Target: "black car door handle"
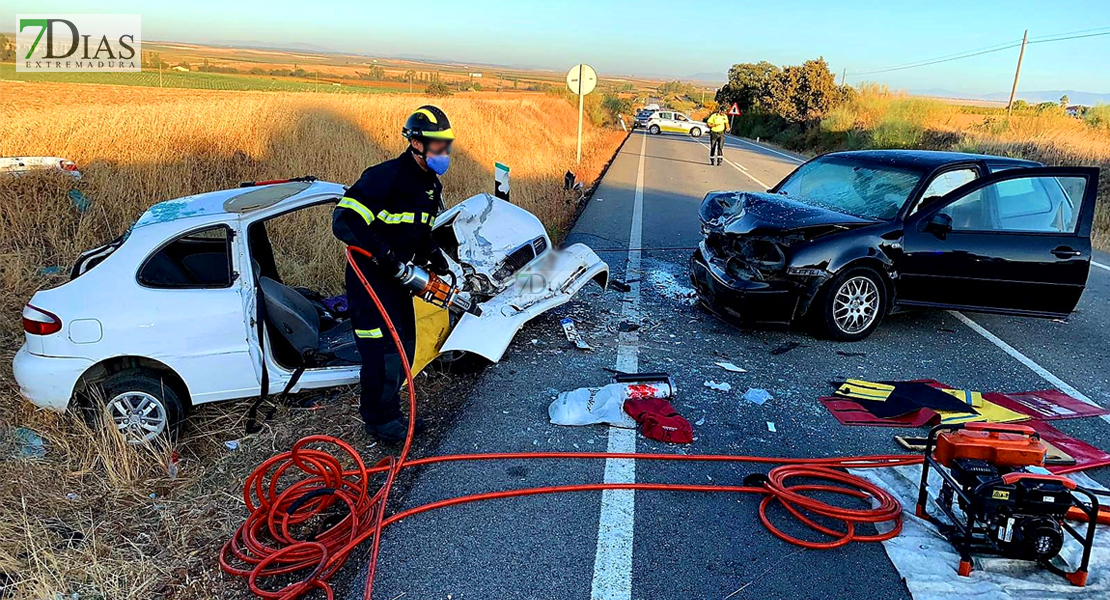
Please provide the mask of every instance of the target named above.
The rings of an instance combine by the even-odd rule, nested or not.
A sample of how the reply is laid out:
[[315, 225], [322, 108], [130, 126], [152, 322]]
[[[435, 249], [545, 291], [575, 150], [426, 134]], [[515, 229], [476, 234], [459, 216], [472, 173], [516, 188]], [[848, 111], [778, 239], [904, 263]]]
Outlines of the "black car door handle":
[[1081, 256], [1082, 252], [1065, 246], [1055, 248], [1050, 252], [1058, 258], [1069, 258]]

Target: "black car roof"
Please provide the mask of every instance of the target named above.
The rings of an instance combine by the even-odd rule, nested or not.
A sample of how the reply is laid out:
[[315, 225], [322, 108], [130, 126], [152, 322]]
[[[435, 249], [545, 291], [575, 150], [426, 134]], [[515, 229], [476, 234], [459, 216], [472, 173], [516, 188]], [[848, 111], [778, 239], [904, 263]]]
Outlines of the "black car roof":
[[989, 155], [957, 152], [918, 150], [864, 150], [862, 151], [849, 151], [829, 153], [823, 156], [847, 158], [870, 162], [878, 162], [898, 166], [903, 166], [931, 170], [944, 165], [958, 162], [981, 161], [1010, 164], [1017, 166], [1027, 167], [1044, 166], [1036, 161]]

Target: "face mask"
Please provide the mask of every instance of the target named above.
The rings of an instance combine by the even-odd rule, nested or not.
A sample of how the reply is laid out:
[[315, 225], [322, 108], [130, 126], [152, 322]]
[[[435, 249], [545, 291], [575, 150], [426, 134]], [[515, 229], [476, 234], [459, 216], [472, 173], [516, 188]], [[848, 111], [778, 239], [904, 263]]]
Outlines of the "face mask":
[[438, 175], [444, 175], [448, 170], [450, 162], [450, 155], [445, 154], [441, 155], [426, 156], [425, 160], [428, 167], [430, 169]]

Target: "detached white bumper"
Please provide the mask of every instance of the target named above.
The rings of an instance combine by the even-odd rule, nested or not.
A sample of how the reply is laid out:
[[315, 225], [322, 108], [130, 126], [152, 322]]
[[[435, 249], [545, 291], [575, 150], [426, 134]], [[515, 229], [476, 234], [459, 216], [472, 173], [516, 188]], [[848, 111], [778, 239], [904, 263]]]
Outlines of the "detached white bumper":
[[17, 353], [13, 361], [13, 374], [22, 395], [37, 406], [65, 413], [68, 406], [76, 384], [80, 377], [93, 363], [88, 359], [49, 357], [31, 354], [25, 344]]
[[463, 315], [441, 348], [439, 352], [462, 351], [475, 353], [493, 362], [499, 361], [518, 330], [531, 319], [570, 300], [579, 290], [592, 280], [597, 280], [604, 288], [607, 284], [609, 268], [592, 249], [583, 244], [575, 244], [561, 251], [554, 251], [536, 263], [519, 271], [515, 276], [516, 282], [496, 296], [480, 304], [482, 315], [478, 317], [468, 313]]

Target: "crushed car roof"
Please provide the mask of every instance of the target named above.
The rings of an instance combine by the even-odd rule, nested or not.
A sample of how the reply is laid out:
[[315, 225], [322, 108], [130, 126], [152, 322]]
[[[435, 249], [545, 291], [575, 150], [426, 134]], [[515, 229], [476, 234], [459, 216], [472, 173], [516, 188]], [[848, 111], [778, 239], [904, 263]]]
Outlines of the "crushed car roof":
[[834, 152], [823, 156], [852, 158], [872, 162], [883, 162], [889, 164], [910, 166], [930, 169], [956, 162], [983, 161], [1029, 166], [1041, 166], [1041, 163], [1020, 159], [989, 155], [969, 153], [944, 151], [914, 150], [863, 150], [857, 151]]
[[310, 184], [303, 182], [282, 183], [255, 187], [235, 188], [198, 194], [161, 202], [151, 207], [139, 218], [134, 227], [139, 227], [194, 217], [239, 214], [273, 206], [304, 194], [318, 195], [327, 194], [342, 195], [345, 189], [342, 185], [329, 182], [317, 181]]

